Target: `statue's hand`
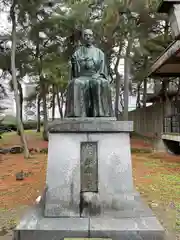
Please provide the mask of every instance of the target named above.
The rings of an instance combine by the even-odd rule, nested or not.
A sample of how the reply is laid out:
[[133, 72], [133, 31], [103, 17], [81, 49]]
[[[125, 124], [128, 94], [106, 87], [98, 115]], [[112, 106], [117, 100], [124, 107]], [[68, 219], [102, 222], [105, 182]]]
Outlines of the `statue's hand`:
[[92, 79], [95, 80], [99, 77], [99, 73], [95, 73], [94, 75], [93, 73]]

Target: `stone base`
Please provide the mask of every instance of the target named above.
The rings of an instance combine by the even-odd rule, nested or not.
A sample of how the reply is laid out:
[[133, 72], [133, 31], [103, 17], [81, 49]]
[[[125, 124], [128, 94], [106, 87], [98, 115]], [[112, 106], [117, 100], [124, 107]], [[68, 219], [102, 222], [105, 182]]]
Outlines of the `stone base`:
[[109, 238], [113, 240], [164, 240], [164, 231], [162, 227], [156, 218], [156, 217], [151, 214], [151, 211], [146, 212], [145, 216], [136, 217], [132, 217], [131, 214], [126, 213], [124, 216], [116, 212], [116, 216], [114, 213], [106, 212], [103, 217], [65, 218], [45, 218], [43, 215], [43, 209], [42, 204], [34, 206], [26, 215], [14, 231], [14, 240], [62, 240], [65, 238]]
[[[132, 199], [134, 196], [134, 190], [132, 176], [131, 158], [129, 133], [133, 128], [132, 122], [124, 121], [116, 121], [112, 118], [100, 118], [70, 119], [72, 118], [61, 121], [54, 121], [49, 126], [48, 162], [47, 167], [46, 184], [47, 188], [44, 215], [47, 217], [80, 217], [79, 204], [80, 206], [80, 191], [92, 191], [96, 192], [96, 190], [84, 190], [87, 180], [84, 176], [81, 180], [82, 163], [87, 156], [85, 152], [81, 150], [81, 144], [94, 143], [96, 146], [95, 150], [90, 151], [96, 156], [97, 167], [93, 167], [99, 172], [97, 173], [94, 169], [91, 177], [91, 184], [93, 189], [98, 189], [98, 199], [99, 205], [108, 208], [118, 210], [125, 208], [131, 211]], [[96, 186], [96, 178], [98, 176], [98, 186]]]
[[[164, 230], [152, 212], [142, 201], [139, 194], [134, 191], [132, 176], [131, 158], [129, 132], [132, 131], [132, 122], [121, 122], [103, 118], [105, 119], [66, 119], [60, 122], [52, 123], [49, 129], [49, 143], [46, 188], [40, 204], [34, 206], [26, 215], [14, 231], [14, 240], [62, 240], [65, 238], [109, 238], [113, 240], [164, 240]], [[97, 143], [98, 161], [98, 203], [101, 207], [101, 211], [90, 216], [87, 212], [80, 217], [79, 205], [80, 201], [81, 183], [80, 179], [81, 159], [81, 143], [90, 143]]]
[[65, 118], [62, 120], [55, 120], [49, 123], [48, 129], [50, 133], [84, 133], [82, 132], [89, 133], [98, 133], [107, 132], [111, 133], [126, 132], [132, 132], [133, 130], [133, 122], [131, 121], [118, 121], [117, 122], [115, 118], [109, 118], [104, 117], [100, 118]]

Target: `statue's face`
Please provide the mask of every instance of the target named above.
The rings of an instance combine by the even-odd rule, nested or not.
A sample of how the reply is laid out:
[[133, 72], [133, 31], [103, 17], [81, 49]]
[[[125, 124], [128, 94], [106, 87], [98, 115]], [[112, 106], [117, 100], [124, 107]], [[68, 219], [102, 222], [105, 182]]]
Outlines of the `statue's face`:
[[84, 44], [88, 46], [92, 45], [94, 39], [92, 30], [88, 29], [84, 30], [83, 34], [83, 38]]

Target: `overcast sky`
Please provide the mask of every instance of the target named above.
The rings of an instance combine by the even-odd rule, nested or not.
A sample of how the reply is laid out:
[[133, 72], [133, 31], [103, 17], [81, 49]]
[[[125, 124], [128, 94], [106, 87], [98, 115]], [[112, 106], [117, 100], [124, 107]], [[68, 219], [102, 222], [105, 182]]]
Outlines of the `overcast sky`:
[[8, 16], [6, 12], [1, 12], [0, 17], [0, 29], [1, 33], [6, 33], [10, 32], [11, 28], [11, 26], [10, 22], [8, 22], [7, 18]]

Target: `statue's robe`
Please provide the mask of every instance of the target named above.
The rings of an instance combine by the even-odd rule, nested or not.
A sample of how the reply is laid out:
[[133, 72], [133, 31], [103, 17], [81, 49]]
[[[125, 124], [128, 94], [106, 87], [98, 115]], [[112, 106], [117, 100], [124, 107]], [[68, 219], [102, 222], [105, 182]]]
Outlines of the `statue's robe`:
[[72, 74], [71, 79], [69, 83], [67, 91], [66, 108], [65, 117], [108, 117], [113, 116], [112, 104], [111, 93], [109, 85], [109, 80], [107, 72], [107, 67], [105, 63], [105, 57], [103, 52], [99, 49], [94, 46], [89, 47], [81, 46], [77, 50], [73, 55], [71, 61], [71, 70]]

